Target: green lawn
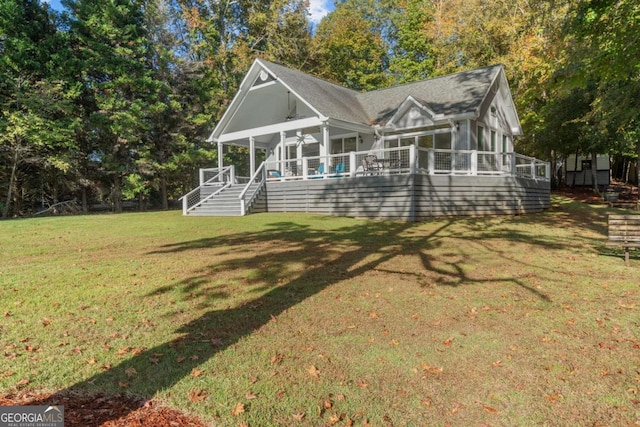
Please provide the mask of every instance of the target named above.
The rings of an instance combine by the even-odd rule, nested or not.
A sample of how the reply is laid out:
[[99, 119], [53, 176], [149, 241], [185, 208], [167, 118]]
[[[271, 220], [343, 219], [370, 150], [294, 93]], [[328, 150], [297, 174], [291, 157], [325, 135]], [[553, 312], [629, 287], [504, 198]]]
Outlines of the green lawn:
[[640, 421], [640, 259], [633, 251], [630, 267], [625, 266], [622, 251], [605, 248], [607, 208], [583, 205], [555, 197], [552, 209], [542, 214], [513, 217], [442, 219], [418, 224], [374, 221], [298, 214], [260, 214], [239, 218], [186, 218], [175, 212], [30, 219], [0, 222], [0, 391], [30, 390], [129, 393], [158, 400], [217, 425], [394, 425], [637, 425]]

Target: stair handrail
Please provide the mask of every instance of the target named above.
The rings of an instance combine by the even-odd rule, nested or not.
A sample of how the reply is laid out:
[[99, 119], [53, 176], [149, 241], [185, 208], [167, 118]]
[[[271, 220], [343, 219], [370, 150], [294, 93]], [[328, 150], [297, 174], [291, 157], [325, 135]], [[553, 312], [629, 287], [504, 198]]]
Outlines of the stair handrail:
[[241, 214], [243, 217], [246, 213], [246, 207], [251, 205], [255, 196], [257, 192], [256, 190], [252, 195], [248, 203], [245, 199], [245, 196], [248, 191], [250, 187], [258, 177], [260, 174], [260, 181], [256, 182], [261, 186], [266, 181], [265, 170], [265, 162], [262, 162], [261, 164], [251, 177], [249, 181], [245, 186], [242, 191], [239, 195], [238, 198], [241, 204]]
[[221, 188], [215, 192], [211, 194], [204, 199], [199, 200], [198, 202], [191, 206], [188, 206], [189, 201], [189, 197], [196, 192], [201, 190], [201, 188], [209, 186], [215, 181], [225, 174], [231, 172], [230, 179], [233, 174], [233, 170], [234, 166], [233, 165], [224, 167], [218, 172], [218, 174], [209, 179], [180, 198], [179, 201], [183, 201], [183, 214], [186, 215], [190, 211], [201, 205], [204, 202], [208, 200], [233, 184], [231, 179], [227, 180], [223, 179]]

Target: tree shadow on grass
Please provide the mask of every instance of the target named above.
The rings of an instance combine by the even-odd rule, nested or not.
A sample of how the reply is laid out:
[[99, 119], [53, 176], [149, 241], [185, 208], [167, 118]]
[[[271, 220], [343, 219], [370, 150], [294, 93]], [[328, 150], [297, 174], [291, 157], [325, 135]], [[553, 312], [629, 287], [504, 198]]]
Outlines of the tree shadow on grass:
[[[186, 298], [195, 295], [204, 300], [204, 304], [222, 306], [221, 301], [230, 297], [224, 286], [210, 286], [218, 275], [231, 271], [250, 272], [244, 279], [245, 293], [233, 306], [209, 310], [191, 322], [176, 327], [178, 337], [148, 349], [127, 349], [122, 362], [61, 391], [47, 402], [63, 404], [67, 395], [75, 393], [109, 394], [121, 387], [125, 392], [148, 400], [158, 392], [172, 388], [176, 383], [192, 374], [193, 370], [217, 354], [258, 330], [283, 312], [340, 281], [353, 279], [372, 270], [385, 268], [384, 264], [399, 256], [419, 256], [423, 269], [437, 274], [441, 278], [440, 285], [458, 286], [479, 284], [485, 281], [470, 278], [460, 264], [465, 260], [451, 261], [446, 269], [435, 263], [430, 253], [441, 249], [445, 239], [451, 238], [450, 227], [453, 222], [447, 220], [434, 228], [420, 229], [420, 224], [388, 222], [362, 222], [355, 225], [325, 230], [317, 229], [290, 222], [274, 223], [257, 232], [232, 234], [181, 242], [159, 248], [148, 255], [177, 257], [183, 252], [199, 252], [203, 257], [218, 255], [205, 268], [192, 272], [184, 279], [159, 288], [147, 297], [178, 291]], [[550, 300], [547, 296], [528, 286], [520, 278], [506, 277], [499, 281], [517, 284], [545, 301]], [[121, 411], [113, 414], [113, 420], [123, 416]], [[85, 426], [100, 425], [88, 420]], [[104, 413], [100, 423], [110, 416]]]

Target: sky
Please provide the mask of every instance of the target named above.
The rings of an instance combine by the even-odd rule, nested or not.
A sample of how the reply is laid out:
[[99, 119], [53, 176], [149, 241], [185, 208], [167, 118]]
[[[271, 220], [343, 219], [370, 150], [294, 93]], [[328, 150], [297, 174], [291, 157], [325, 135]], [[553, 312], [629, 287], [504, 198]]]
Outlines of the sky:
[[311, 23], [315, 26], [319, 23], [322, 18], [335, 8], [334, 4], [334, 0], [310, 0], [309, 4], [310, 19]]
[[[322, 18], [335, 8], [334, 4], [334, 0], [310, 0], [309, 3], [310, 20], [314, 27], [319, 23]], [[62, 10], [60, 0], [43, 0], [44, 3], [50, 4], [53, 9], [58, 10]]]

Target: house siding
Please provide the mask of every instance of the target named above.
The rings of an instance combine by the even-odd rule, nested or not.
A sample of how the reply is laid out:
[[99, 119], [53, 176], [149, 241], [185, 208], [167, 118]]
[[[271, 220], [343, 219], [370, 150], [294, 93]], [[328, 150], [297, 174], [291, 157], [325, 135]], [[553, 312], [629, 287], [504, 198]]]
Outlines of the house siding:
[[512, 177], [452, 176], [433, 176], [412, 174], [317, 180], [304, 180], [292, 182], [268, 182], [266, 190], [258, 202], [260, 207], [257, 211], [280, 212], [298, 212], [317, 213], [330, 215], [413, 221], [423, 220], [435, 217], [458, 216], [509, 215], [539, 212], [550, 207], [550, 182]]

